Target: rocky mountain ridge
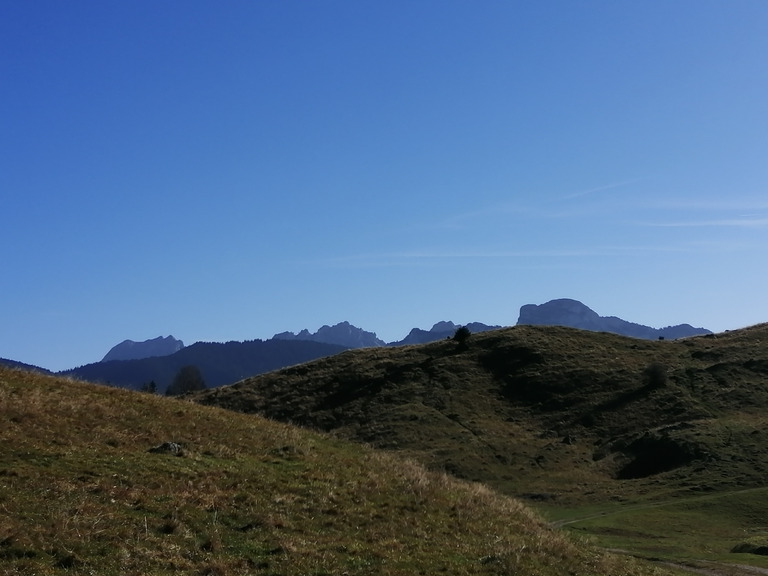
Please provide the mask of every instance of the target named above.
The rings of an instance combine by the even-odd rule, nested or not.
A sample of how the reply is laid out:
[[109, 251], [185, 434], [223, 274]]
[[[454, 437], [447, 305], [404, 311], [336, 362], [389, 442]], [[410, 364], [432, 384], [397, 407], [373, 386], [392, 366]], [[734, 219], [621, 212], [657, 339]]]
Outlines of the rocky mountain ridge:
[[288, 331], [276, 334], [272, 338], [276, 340], [298, 340], [319, 342], [338, 345], [353, 348], [376, 347], [387, 345], [384, 341], [378, 338], [374, 332], [369, 332], [352, 325], [349, 322], [345, 321], [332, 326], [324, 325], [314, 333], [310, 333], [306, 328], [295, 334]]
[[131, 340], [125, 340], [112, 348], [110, 350], [101, 361], [105, 362], [119, 360], [131, 360], [170, 355], [176, 353], [184, 347], [183, 341], [177, 339], [170, 335], [166, 337], [159, 336], [156, 338], [138, 342]]
[[[450, 321], [442, 321], [437, 323], [428, 331], [418, 328], [413, 328], [404, 339], [396, 342], [389, 343], [388, 346], [394, 346], [420, 344], [428, 343], [452, 337], [460, 326]], [[501, 328], [503, 326], [490, 326], [476, 321], [465, 326], [473, 333], [479, 333]]]
[[[684, 324], [662, 328], [654, 328], [626, 321], [614, 316], [602, 316], [578, 300], [564, 298], [549, 301], [541, 305], [529, 304], [521, 306], [517, 325], [552, 325], [572, 327], [592, 331], [603, 331], [643, 339], [671, 339], [712, 333], [706, 329]], [[439, 321], [428, 330], [415, 327], [401, 340], [386, 343], [373, 332], [362, 329], [345, 320], [334, 325], [324, 325], [314, 332], [304, 329], [296, 333], [288, 331], [275, 334], [271, 340], [288, 341], [304, 341], [335, 345], [354, 349], [361, 348], [423, 344], [451, 337], [461, 325], [448, 321]], [[126, 340], [112, 348], [101, 361], [105, 362], [115, 360], [132, 360], [173, 354], [185, 347], [182, 341], [169, 336], [138, 342]], [[504, 325], [489, 325], [478, 322], [471, 322], [465, 326], [473, 333], [480, 333], [505, 327]]]
[[220, 343], [198, 342], [169, 355], [126, 360], [117, 360], [97, 362], [58, 373], [62, 375], [92, 382], [133, 389], [143, 389], [146, 385], [161, 393], [165, 392], [177, 373], [184, 367], [197, 366], [207, 387], [216, 387], [236, 382], [246, 377], [271, 371], [288, 366], [300, 364], [319, 358], [338, 354], [348, 348], [321, 342], [266, 340], [253, 341]]
[[697, 328], [687, 324], [676, 325], [658, 329], [626, 321], [614, 316], [603, 317], [579, 301], [571, 299], [555, 299], [540, 305], [528, 304], [521, 307], [517, 325], [524, 325], [563, 326], [598, 332], [607, 332], [642, 339], [675, 339], [697, 335], [711, 334], [712, 332], [704, 328]]
[[[210, 361], [208, 347], [202, 346], [185, 347], [182, 341], [170, 336], [159, 337], [141, 342], [125, 341], [113, 347], [101, 361], [62, 372], [97, 381], [132, 387], [140, 386], [153, 379], [158, 384], [156, 374], [163, 381], [169, 378], [168, 369], [156, 370], [137, 369], [129, 363], [141, 360], [159, 366], [165, 363], [159, 360], [193, 348], [183, 356], [191, 365]], [[709, 330], [693, 327], [687, 324], [658, 329], [629, 322], [613, 316], [604, 318], [577, 300], [559, 298], [540, 305], [527, 304], [521, 307], [517, 325], [559, 325], [594, 331], [608, 332], [643, 339], [675, 339], [700, 334], [712, 334]], [[428, 330], [414, 328], [401, 340], [387, 343], [377, 337], [376, 333], [364, 330], [346, 321], [331, 326], [325, 325], [312, 334], [307, 328], [297, 333], [283, 332], [266, 341], [275, 344], [269, 354], [283, 355], [281, 344], [304, 342], [335, 346], [336, 350], [424, 344], [450, 338], [460, 326], [451, 321], [439, 321]], [[230, 370], [213, 377], [205, 376], [209, 385], [232, 382], [243, 372]], [[474, 334], [502, 328], [473, 321], [465, 326]], [[304, 359], [325, 355], [329, 350], [316, 350], [308, 354]], [[213, 348], [229, 354], [227, 346], [240, 343], [230, 342]], [[259, 361], [258, 365], [274, 369], [286, 366]], [[205, 359], [195, 360], [195, 353], [205, 351]], [[0, 360], [0, 364], [17, 365], [13, 360]], [[257, 375], [246, 370], [245, 376]], [[167, 364], [176, 366], [176, 360]], [[286, 359], [292, 355], [286, 351]], [[209, 352], [215, 355], [220, 352]], [[121, 367], [122, 362], [128, 363]]]

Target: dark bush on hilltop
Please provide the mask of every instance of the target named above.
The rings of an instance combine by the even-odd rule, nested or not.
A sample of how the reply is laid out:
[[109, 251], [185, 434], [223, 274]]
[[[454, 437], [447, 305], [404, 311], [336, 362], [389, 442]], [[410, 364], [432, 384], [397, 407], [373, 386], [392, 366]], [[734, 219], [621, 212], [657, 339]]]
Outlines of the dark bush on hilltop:
[[471, 335], [471, 331], [465, 326], [460, 326], [456, 331], [452, 339], [457, 342], [462, 346], [466, 346], [468, 340]]
[[198, 367], [193, 365], [189, 365], [181, 368], [176, 375], [172, 383], [166, 391], [166, 395], [173, 396], [206, 389], [206, 385], [202, 375]]

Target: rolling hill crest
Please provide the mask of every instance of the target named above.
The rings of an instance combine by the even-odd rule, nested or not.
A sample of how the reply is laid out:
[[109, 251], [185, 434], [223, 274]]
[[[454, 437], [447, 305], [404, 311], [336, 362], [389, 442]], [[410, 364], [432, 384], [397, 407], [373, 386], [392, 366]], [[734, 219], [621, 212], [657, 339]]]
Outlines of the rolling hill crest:
[[[765, 410], [768, 405], [768, 351], [759, 343], [768, 339], [768, 324], [737, 331], [674, 341], [650, 341], [563, 327], [521, 326], [472, 335], [465, 347], [451, 340], [416, 346], [348, 351], [335, 356], [244, 380], [231, 386], [195, 395], [198, 402], [289, 421], [383, 448], [401, 451], [431, 466], [467, 479], [481, 481], [514, 495], [525, 495], [535, 489], [537, 496], [565, 500], [588, 484], [596, 498], [606, 496], [621, 482], [635, 482], [638, 491], [662, 478], [680, 490], [693, 489], [691, 478], [698, 478], [702, 491], [734, 482], [759, 484], [768, 470], [768, 462], [749, 446], [768, 445]], [[705, 477], [691, 473], [702, 466], [711, 472]], [[733, 461], [740, 463], [734, 477]]]

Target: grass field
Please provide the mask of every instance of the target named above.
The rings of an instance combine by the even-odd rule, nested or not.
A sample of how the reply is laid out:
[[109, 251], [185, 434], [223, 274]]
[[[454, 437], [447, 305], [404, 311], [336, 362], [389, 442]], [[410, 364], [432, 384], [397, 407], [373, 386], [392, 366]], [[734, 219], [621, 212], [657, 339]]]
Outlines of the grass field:
[[[431, 574], [644, 575], [671, 573], [641, 561], [601, 551], [579, 537], [552, 526], [517, 500], [494, 492], [485, 485], [457, 480], [445, 474], [429, 471], [412, 461], [329, 436], [264, 419], [177, 400], [0, 368], [0, 533], [0, 574], [11, 575], [97, 574], [102, 575], [190, 574], [211, 575]], [[181, 445], [181, 454], [151, 452], [165, 441]]]
[[768, 548], [768, 488], [754, 488], [725, 493], [718, 493], [682, 498], [678, 497], [666, 502], [616, 505], [612, 507], [594, 507], [579, 509], [551, 509], [543, 514], [554, 520], [554, 524], [584, 535], [588, 535], [605, 548], [630, 551], [637, 556], [652, 559], [661, 559], [686, 565], [711, 569], [715, 566], [724, 573], [728, 573], [728, 565], [738, 564], [768, 569], [768, 556], [752, 553], [761, 547]]

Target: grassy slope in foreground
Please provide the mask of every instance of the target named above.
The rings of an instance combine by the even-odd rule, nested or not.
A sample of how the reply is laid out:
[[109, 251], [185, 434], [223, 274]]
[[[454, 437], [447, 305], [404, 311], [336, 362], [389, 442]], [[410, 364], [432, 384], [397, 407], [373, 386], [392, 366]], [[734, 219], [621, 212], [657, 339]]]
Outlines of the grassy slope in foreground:
[[[0, 510], [0, 562], [3, 574], [359, 574], [642, 574], [662, 573], [657, 569], [598, 551], [549, 526], [514, 499], [498, 495], [481, 485], [464, 483], [360, 446], [255, 417], [165, 398], [0, 368]], [[164, 441], [182, 442], [185, 449], [182, 457], [147, 452]]]

